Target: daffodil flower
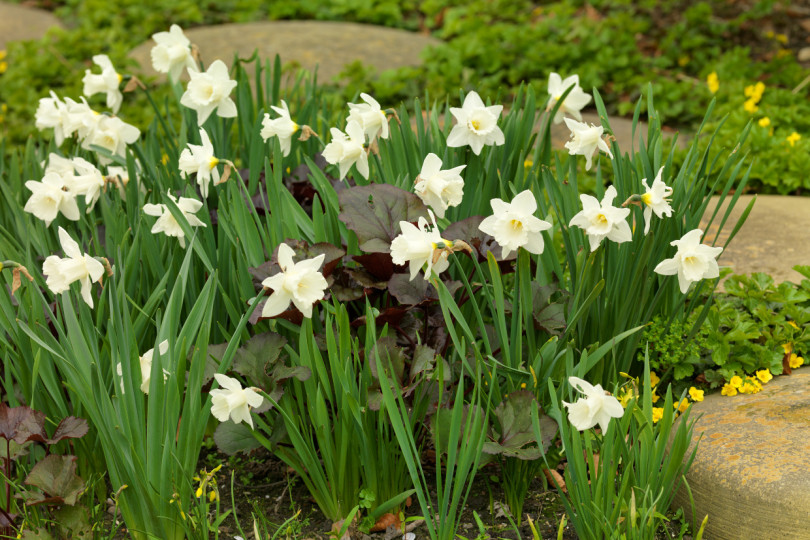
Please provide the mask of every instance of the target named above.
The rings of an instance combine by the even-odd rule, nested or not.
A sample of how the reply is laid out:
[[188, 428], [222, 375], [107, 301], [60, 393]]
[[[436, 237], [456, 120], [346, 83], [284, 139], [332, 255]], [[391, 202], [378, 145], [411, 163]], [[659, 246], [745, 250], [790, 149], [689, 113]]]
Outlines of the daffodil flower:
[[568, 378], [569, 383], [577, 390], [586, 396], [573, 403], [561, 402], [568, 410], [568, 420], [577, 430], [582, 431], [589, 429], [598, 424], [603, 434], [607, 432], [611, 418], [619, 418], [623, 416], [624, 409], [618, 399], [605, 393], [600, 384], [594, 386], [579, 378], [573, 376]]
[[329, 129], [333, 139], [324, 149], [322, 155], [328, 163], [339, 165], [340, 179], [345, 177], [352, 165], [356, 165], [358, 171], [364, 178], [368, 178], [369, 174], [368, 155], [364, 148], [365, 138], [362, 126], [356, 121], [348, 121], [345, 134], [336, 128]]
[[186, 178], [189, 174], [196, 173], [196, 180], [200, 188], [201, 194], [203, 198], [207, 198], [210, 184], [213, 179], [215, 185], [219, 182], [220, 176], [217, 166], [220, 160], [214, 156], [214, 150], [206, 131], [201, 128], [200, 133], [202, 145], [197, 145], [189, 144], [181, 153], [178, 164], [180, 172]]
[[326, 280], [320, 270], [325, 258], [324, 254], [294, 263], [293, 260], [294, 250], [286, 244], [282, 243], [278, 249], [278, 262], [281, 272], [269, 277], [262, 282], [263, 286], [274, 290], [263, 306], [262, 317], [273, 317], [285, 311], [291, 302], [306, 318], [311, 318], [313, 304], [324, 297], [325, 290], [328, 285]]
[[202, 126], [215, 109], [219, 117], [230, 118], [237, 116], [237, 109], [235, 103], [229, 96], [231, 92], [236, 86], [237, 82], [230, 79], [227, 67], [221, 60], [215, 60], [205, 72], [197, 72], [189, 71], [190, 80], [186, 90], [182, 96], [180, 102], [183, 106], [193, 109], [197, 112], [198, 126]]
[[430, 153], [425, 158], [421, 171], [416, 180], [414, 187], [414, 192], [424, 203], [431, 207], [439, 218], [443, 218], [447, 208], [456, 206], [462, 202], [464, 182], [459, 173], [467, 166], [463, 165], [447, 170], [441, 170], [442, 161], [436, 154]]
[[104, 265], [86, 253], [82, 254], [78, 244], [63, 228], [59, 227], [58, 231], [61, 245], [64, 252], [67, 257], [61, 258], [55, 255], [48, 256], [43, 263], [43, 273], [46, 277], [46, 284], [55, 295], [68, 290], [70, 285], [77, 280], [81, 283], [81, 293], [84, 300], [92, 309], [94, 305], [91, 293], [91, 283], [99, 281], [104, 272]]
[[585, 230], [588, 236], [591, 252], [595, 251], [599, 246], [604, 238], [620, 243], [632, 241], [632, 233], [626, 219], [630, 212], [630, 208], [618, 208], [611, 205], [617, 194], [615, 186], [609, 186], [606, 190], [601, 203], [594, 197], [586, 194], [579, 195], [584, 209], [574, 216], [570, 222], [570, 226], [577, 226]]
[[67, 114], [67, 104], [60, 99], [52, 90], [49, 97], [40, 99], [38, 107], [35, 113], [35, 127], [40, 130], [47, 129], [54, 129], [54, 139], [57, 146], [61, 146], [65, 138], [71, 136], [71, 132], [65, 130], [64, 126]]
[[[82, 143], [82, 147], [88, 150], [92, 150], [92, 146], [99, 146], [106, 149], [111, 153], [121, 157], [125, 157], [127, 145], [132, 144], [139, 139], [140, 132], [136, 127], [126, 123], [117, 117], [113, 117], [104, 115], [100, 115], [94, 125], [90, 126], [89, 131], [84, 137]], [[98, 161], [102, 164], [107, 164], [112, 161], [102, 155], [98, 155]]]
[[213, 376], [221, 387], [210, 391], [212, 402], [211, 412], [214, 417], [221, 422], [225, 422], [230, 418], [233, 422], [238, 424], [244, 421], [252, 428], [254, 427], [249, 408], [259, 407], [263, 401], [263, 397], [251, 388], [243, 388], [238, 380], [218, 373]]
[[168, 32], [160, 32], [153, 34], [152, 38], [157, 45], [151, 49], [150, 54], [153, 66], [156, 71], [162, 73], [167, 73], [171, 79], [177, 81], [184, 67], [193, 72], [198, 72], [199, 70], [191, 54], [190, 42], [178, 25], [173, 24]]
[[[165, 204], [145, 204], [143, 210], [147, 215], [159, 217], [150, 231], [154, 234], [162, 232], [168, 236], [177, 237], [181, 247], [185, 248], [185, 236], [182, 228], [176, 220], [171, 212]], [[195, 227], [199, 226], [206, 227], [206, 224], [194, 215], [203, 205], [203, 203], [192, 198], [180, 197], [179, 201], [168, 191], [168, 197], [175, 202], [177, 206], [191, 227]]]
[[262, 128], [260, 134], [263, 140], [267, 141], [270, 137], [278, 136], [283, 156], [289, 156], [291, 149], [291, 140], [293, 135], [299, 130], [300, 126], [291, 119], [289, 110], [285, 101], [281, 99], [281, 107], [271, 106], [271, 109], [277, 113], [280, 117], [271, 119], [269, 114], [265, 114], [262, 123]]
[[519, 194], [509, 203], [497, 198], [491, 200], [490, 203], [494, 214], [484, 219], [479, 226], [481, 231], [492, 236], [502, 248], [502, 259], [506, 258], [514, 250], [518, 250], [521, 246], [531, 253], [538, 254], [543, 253], [544, 245], [542, 231], [550, 229], [553, 225], [534, 216], [537, 209], [536, 199], [530, 190], [525, 190]]
[[671, 241], [671, 245], [677, 247], [677, 253], [673, 258], [667, 259], [658, 264], [654, 270], [657, 274], [666, 275], [677, 275], [681, 292], [685, 294], [689, 288], [690, 284], [701, 280], [719, 277], [719, 269], [716, 259], [724, 249], [720, 247], [712, 247], [699, 243], [704, 231], [695, 229], [685, 234], [680, 240]]
[[479, 95], [472, 90], [467, 95], [461, 108], [450, 108], [450, 112], [455, 118], [457, 122], [448, 136], [446, 143], [448, 147], [460, 147], [469, 145], [473, 152], [478, 156], [485, 145], [493, 145], [498, 146], [503, 145], [505, 141], [503, 133], [496, 123], [503, 109], [502, 105], [485, 106]]
[[24, 211], [30, 213], [45, 222], [46, 226], [50, 225], [60, 212], [69, 220], [76, 221], [80, 220], [80, 214], [74, 194], [68, 191], [63, 177], [56, 173], [51, 172], [44, 175], [41, 181], [26, 181], [25, 186], [33, 193], [24, 206]]
[[671, 217], [673, 210], [670, 205], [668, 197], [672, 195], [673, 189], [665, 184], [661, 178], [664, 167], [661, 167], [653, 183], [652, 187], [648, 187], [646, 179], [642, 179], [642, 183], [645, 189], [645, 193], [641, 195], [641, 199], [646, 206], [643, 213], [645, 222], [644, 235], [648, 234], [651, 220], [652, 213], [654, 212], [658, 218]]
[[[438, 274], [446, 270], [449, 265], [448, 257], [449, 252], [443, 248], [453, 246], [453, 242], [443, 239], [440, 234], [433, 212], [428, 210], [432, 223], [432, 228], [424, 217], [420, 217], [418, 221], [418, 227], [407, 221], [400, 221], [401, 234], [392, 241], [390, 248], [392, 259], [395, 264], [402, 265], [409, 262], [410, 280], [414, 279], [420, 270], [427, 266], [424, 273], [424, 279], [428, 281], [433, 270]], [[438, 257], [433, 255], [438, 252]]]
[[565, 114], [569, 115], [579, 121], [583, 120], [580, 111], [591, 101], [591, 96], [585, 93], [579, 84], [579, 79], [578, 75], [572, 75], [563, 80], [559, 74], [551, 72], [549, 76], [548, 87], [548, 92], [550, 96], [549, 109], [553, 108], [568, 88], [574, 86], [560, 106], [554, 118], [554, 123], [558, 124], [562, 122]]
[[379, 103], [371, 96], [365, 93], [361, 93], [360, 96], [365, 103], [358, 104], [352, 103], [348, 104], [350, 111], [347, 122], [356, 121], [361, 125], [369, 142], [374, 141], [378, 135], [383, 139], [388, 139], [389, 133], [388, 121], [385, 112], [382, 111]]
[[589, 125], [568, 118], [564, 118], [565, 123], [571, 131], [571, 140], [565, 143], [565, 147], [569, 150], [569, 155], [583, 155], [586, 159], [586, 171], [591, 169], [593, 156], [600, 150], [604, 151], [612, 160], [613, 158], [612, 154], [606, 142], [602, 137], [604, 129], [602, 126]]
[[83, 95], [90, 97], [98, 93], [106, 93], [106, 105], [114, 114], [118, 112], [123, 100], [123, 95], [119, 89], [119, 85], [122, 80], [122, 76], [117, 73], [112, 63], [107, 55], [95, 55], [92, 62], [102, 68], [101, 74], [94, 74], [90, 70], [86, 70], [83, 80]]

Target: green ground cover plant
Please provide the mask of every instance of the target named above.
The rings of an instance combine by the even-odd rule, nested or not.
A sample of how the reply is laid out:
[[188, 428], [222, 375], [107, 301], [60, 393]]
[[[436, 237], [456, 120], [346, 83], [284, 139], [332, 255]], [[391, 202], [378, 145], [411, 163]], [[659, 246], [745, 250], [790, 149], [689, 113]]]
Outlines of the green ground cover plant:
[[[574, 79], [557, 98], [519, 87], [509, 108], [471, 91], [440, 101], [384, 107], [366, 93], [339, 110], [306, 75], [282, 90], [281, 61], [236, 60], [230, 73], [220, 60], [199, 64], [178, 27], [156, 38], [156, 56], [191, 72], [185, 85], [170, 75], [162, 98], [97, 57], [93, 80], [121, 111], [98, 113], [76, 96], [42, 93], [36, 116], [44, 137], [5, 150], [1, 161], [0, 248], [8, 294], [0, 295], [4, 400], [36, 406], [49, 418], [85, 417], [92, 428], [75, 448], [83, 476], [103, 475], [110, 482], [86, 497], [114, 495], [128, 534], [137, 539], [215, 538], [230, 510], [220, 506], [216, 469], [199, 471], [202, 446], [211, 431], [218, 447], [231, 455], [263, 447], [294, 470], [338, 535], [418, 523], [431, 539], [454, 539], [473, 483], [486, 463], [498, 463], [510, 517], [518, 528], [530, 477], [549, 467], [582, 438], [607, 441], [609, 421], [632, 436], [637, 461], [605, 460], [636, 500], [615, 510], [613, 497], [598, 499], [608, 527], [630, 522], [660, 530], [660, 491], [676, 484], [689, 461], [663, 459], [662, 446], [672, 428], [681, 443], [689, 437], [686, 420], [673, 429], [672, 410], [657, 419], [648, 382], [643, 409], [608, 395], [648, 370], [636, 358], [644, 326], [654, 320], [698, 328], [709, 316], [721, 247], [701, 244], [700, 219], [715, 191], [730, 199], [727, 211], [711, 216], [731, 241], [741, 224], [727, 220], [749, 177], [745, 128], [732, 150], [694, 141], [678, 167], [671, 142], [665, 142], [650, 87], [634, 109], [635, 122], [646, 111], [651, 127], [635, 148], [622, 149], [611, 135], [610, 118], [600, 92], [586, 94]], [[125, 122], [133, 92], [151, 106], [151, 122], [141, 130]], [[567, 153], [552, 153], [549, 126], [562, 116], [572, 133]], [[601, 126], [588, 126], [570, 119], [591, 99], [600, 113]], [[599, 390], [569, 403], [568, 383]], [[577, 187], [590, 176], [596, 177], [595, 198]], [[589, 501], [570, 501], [572, 521]], [[627, 458], [630, 448], [615, 440], [612, 449]], [[613, 183], [602, 187], [608, 169]]]

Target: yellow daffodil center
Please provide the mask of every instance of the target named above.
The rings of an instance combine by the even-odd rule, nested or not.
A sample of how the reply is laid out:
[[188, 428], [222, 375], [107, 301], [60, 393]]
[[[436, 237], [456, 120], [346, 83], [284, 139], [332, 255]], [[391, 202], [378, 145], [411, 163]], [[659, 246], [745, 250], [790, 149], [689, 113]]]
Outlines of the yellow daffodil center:
[[652, 204], [652, 194], [650, 193], [646, 193], [642, 195], [641, 194], [641, 198], [644, 203], [648, 206]]
[[209, 168], [212, 169], [218, 165], [219, 161], [219, 159], [215, 157], [212, 157], [209, 162]]
[[523, 226], [522, 222], [521, 221], [517, 219], [512, 219], [514, 220], [511, 220], [510, 224], [513, 230], [517, 232], [518, 231], [522, 230]]
[[601, 225], [605, 225], [609, 222], [608, 221], [607, 217], [603, 214], [601, 213], [596, 216], [595, 221], [597, 224]]
[[480, 130], [480, 121], [478, 120], [472, 120], [470, 123], [473, 129], [477, 131]]

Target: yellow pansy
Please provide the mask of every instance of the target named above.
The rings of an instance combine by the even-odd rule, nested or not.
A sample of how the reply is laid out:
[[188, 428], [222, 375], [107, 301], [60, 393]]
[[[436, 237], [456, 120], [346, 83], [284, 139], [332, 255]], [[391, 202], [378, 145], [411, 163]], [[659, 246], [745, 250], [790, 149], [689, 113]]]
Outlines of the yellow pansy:
[[719, 81], [717, 73], [713, 71], [707, 77], [707, 85], [710, 92], [714, 94], [719, 90]]
[[728, 396], [733, 396], [737, 394], [738, 393], [737, 388], [728, 383], [726, 383], [723, 387], [721, 391], [721, 395]]
[[691, 399], [696, 402], [700, 402], [704, 400], [704, 390], [698, 389], [694, 387], [690, 387], [689, 391], [688, 391]]
[[738, 389], [742, 386], [743, 382], [741, 377], [734, 375], [730, 380], [728, 384], [734, 388]]
[[651, 387], [655, 387], [660, 381], [660, 379], [658, 375], [654, 372], [650, 372], [650, 381]]
[[803, 365], [804, 363], [804, 358], [795, 354], [791, 354], [790, 358], [789, 359], [789, 365], [791, 369], [796, 369]]
[[678, 403], [673, 403], [673, 408], [677, 410], [682, 413], [686, 411], [689, 406], [689, 402], [688, 399], [684, 398]]
[[652, 410], [652, 419], [654, 423], [656, 423], [663, 418], [663, 408], [658, 407], [654, 407]]
[[770, 125], [770, 119], [767, 117], [763, 117], [758, 121], [758, 125], [762, 127], [766, 127]]
[[773, 377], [769, 370], [765, 369], [761, 370], [755, 372], [756, 376], [762, 383], [766, 383], [770, 381]]
[[788, 143], [789, 143], [791, 147], [795, 146], [795, 143], [801, 139], [801, 135], [794, 131], [794, 132], [789, 135], [786, 139]]

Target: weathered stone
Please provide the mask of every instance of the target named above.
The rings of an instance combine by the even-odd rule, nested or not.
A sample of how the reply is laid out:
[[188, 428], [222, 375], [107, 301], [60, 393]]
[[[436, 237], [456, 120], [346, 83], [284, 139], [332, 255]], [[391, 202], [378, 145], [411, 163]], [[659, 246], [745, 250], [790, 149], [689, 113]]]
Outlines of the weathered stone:
[[[703, 402], [694, 404], [691, 412], [692, 418], [697, 418], [692, 445], [700, 438], [696, 458], [686, 477], [694, 499], [697, 521], [709, 516], [704, 538], [715, 540], [781, 539], [810, 540], [810, 413], [810, 368], [794, 370], [793, 375], [774, 378], [758, 394], [733, 396], [709, 395]], [[681, 488], [674, 499], [673, 507], [682, 507], [691, 516], [690, 500], [685, 489]]]
[[[257, 49], [260, 57], [272, 60], [278, 54], [284, 63], [294, 62], [309, 70], [314, 70], [317, 65], [319, 81], [329, 81], [341, 72], [346, 65], [358, 60], [380, 72], [384, 70], [421, 64], [420, 53], [427, 47], [441, 42], [433, 38], [406, 31], [365, 24], [317, 21], [268, 21], [264, 22], [229, 24], [194, 28], [185, 31], [186, 36], [198, 47], [205, 63], [209, 64], [216, 59], [220, 59], [230, 66], [235, 52], [247, 59]], [[134, 49], [131, 56], [140, 63], [144, 74], [155, 75], [151, 65], [150, 51], [154, 44], [151, 39]]]
[[57, 17], [46, 11], [27, 7], [19, 5], [0, 2], [0, 50], [6, 49], [9, 42], [16, 41], [36, 39], [43, 37], [49, 28], [63, 26]]
[[[759, 272], [769, 273], [777, 283], [788, 280], [798, 283], [804, 278], [791, 268], [796, 265], [810, 265], [810, 198], [772, 195], [759, 195], [746, 222], [718, 260], [720, 266], [730, 266], [736, 274]], [[717, 230], [729, 201], [724, 203], [710, 227], [706, 228], [708, 221], [719, 201], [719, 197], [714, 197], [706, 211], [702, 225], [705, 232], [703, 243], [711, 244], [717, 234]], [[716, 244], [722, 247], [731, 232], [735, 223], [754, 196], [742, 195], [737, 202]]]

